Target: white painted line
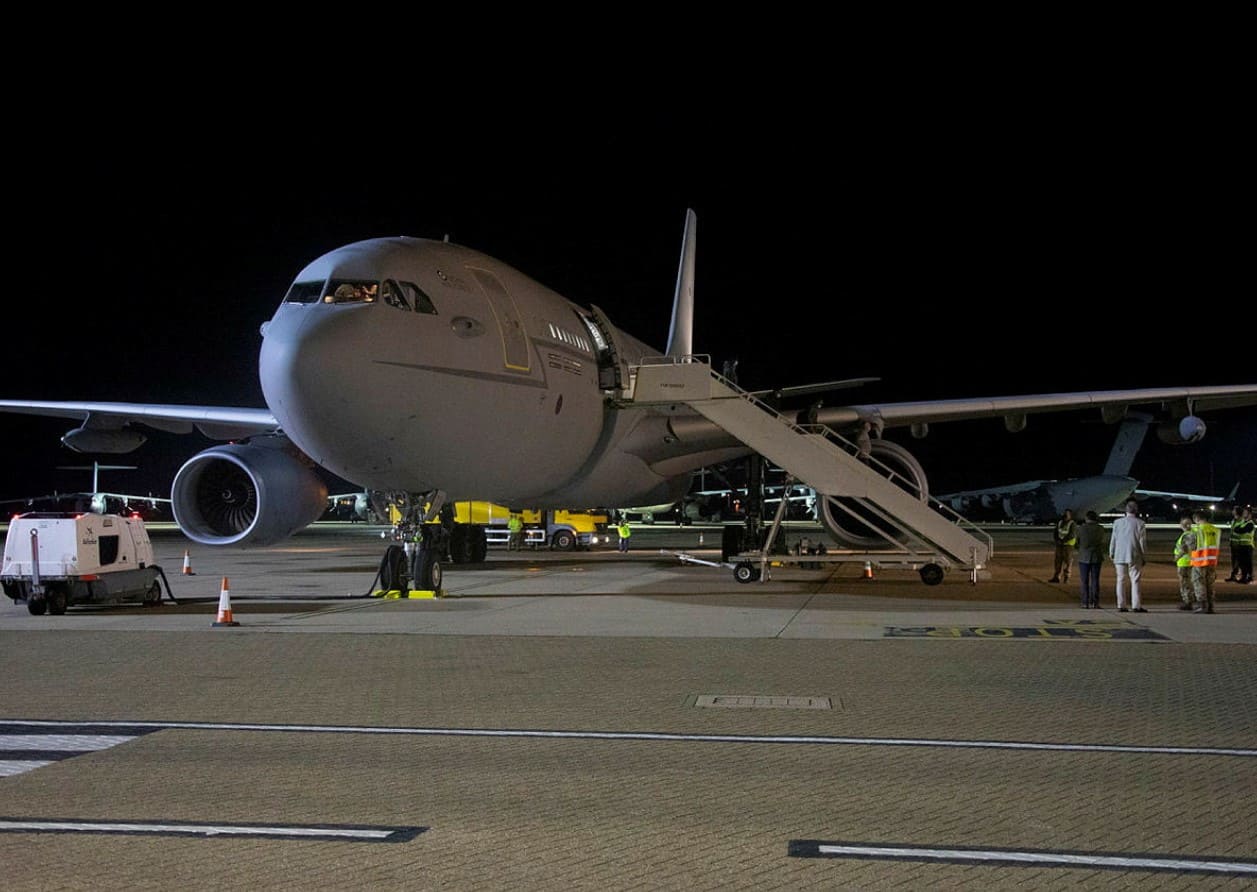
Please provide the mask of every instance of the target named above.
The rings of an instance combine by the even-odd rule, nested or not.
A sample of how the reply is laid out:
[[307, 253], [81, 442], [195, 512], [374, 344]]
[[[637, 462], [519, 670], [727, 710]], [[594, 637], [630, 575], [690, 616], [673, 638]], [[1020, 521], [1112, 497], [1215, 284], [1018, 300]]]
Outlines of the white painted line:
[[950, 849], [919, 847], [883, 846], [821, 843], [815, 849], [821, 855], [882, 859], [894, 859], [1013, 864], [1028, 864], [1048, 866], [1073, 866], [1093, 868], [1222, 873], [1236, 875], [1257, 876], [1257, 862], [1221, 861], [1179, 857], [1154, 857], [1139, 855], [1088, 854], [1041, 851], [1008, 851], [996, 849]]
[[421, 827], [404, 827], [337, 825], [305, 825], [225, 824], [166, 821], [125, 822], [120, 821], [22, 818], [0, 818], [0, 833], [84, 833], [191, 836], [208, 838], [217, 837], [248, 837], [253, 838], [397, 842], [411, 840], [428, 828]]
[[527, 738], [756, 744], [883, 746], [992, 749], [1003, 750], [1125, 753], [1161, 755], [1203, 755], [1257, 757], [1257, 748], [1068, 743], [910, 738], [755, 735], [724, 735], [647, 732], [460, 728], [432, 728], [245, 723], [171, 722], [70, 722], [27, 720], [0, 720], [0, 728], [10, 725], [49, 727], [67, 726], [100, 728], [118, 727], [155, 730], [174, 729], [216, 731], [243, 731], [415, 736], [442, 736], [523, 739]]
[[8, 777], [23, 773], [52, 764], [54, 763], [50, 761], [32, 760], [0, 760], [0, 777]]
[[100, 735], [16, 734], [0, 734], [0, 751], [32, 750], [49, 751], [88, 751], [108, 748], [135, 739], [134, 736]]

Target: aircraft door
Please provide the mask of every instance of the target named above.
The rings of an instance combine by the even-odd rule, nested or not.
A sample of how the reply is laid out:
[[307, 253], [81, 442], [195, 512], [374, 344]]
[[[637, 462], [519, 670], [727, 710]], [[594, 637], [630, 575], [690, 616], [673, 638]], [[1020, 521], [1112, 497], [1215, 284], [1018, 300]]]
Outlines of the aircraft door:
[[512, 370], [526, 372], [530, 370], [530, 355], [527, 335], [514, 300], [499, 279], [487, 270], [472, 267], [468, 267], [486, 297], [497, 320], [503, 346], [504, 366]]

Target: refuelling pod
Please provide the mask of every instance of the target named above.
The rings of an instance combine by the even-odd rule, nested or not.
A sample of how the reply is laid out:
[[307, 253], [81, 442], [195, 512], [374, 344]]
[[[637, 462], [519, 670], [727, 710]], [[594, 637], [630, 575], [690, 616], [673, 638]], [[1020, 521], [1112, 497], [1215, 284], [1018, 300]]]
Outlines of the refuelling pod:
[[181, 530], [194, 541], [207, 545], [236, 545], [263, 546], [279, 542], [317, 520], [326, 509], [328, 492], [320, 477], [283, 441], [263, 440], [254, 443], [214, 446], [194, 456], [179, 470], [172, 486], [172, 511]]
[[1207, 429], [1204, 421], [1199, 417], [1192, 415], [1188, 415], [1175, 422], [1170, 422], [1159, 424], [1156, 431], [1159, 441], [1169, 445], [1184, 445], [1198, 442], [1204, 438]]

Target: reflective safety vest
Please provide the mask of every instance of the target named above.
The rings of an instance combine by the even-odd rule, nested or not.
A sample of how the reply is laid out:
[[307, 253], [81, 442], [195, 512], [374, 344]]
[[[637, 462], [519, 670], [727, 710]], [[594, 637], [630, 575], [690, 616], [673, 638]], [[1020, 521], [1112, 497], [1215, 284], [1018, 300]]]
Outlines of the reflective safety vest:
[[1212, 524], [1206, 523], [1192, 527], [1196, 538], [1196, 547], [1191, 553], [1191, 566], [1198, 567], [1217, 566], [1219, 557], [1220, 530]]
[[617, 529], [618, 535], [622, 538], [629, 538], [631, 535], [631, 529], [627, 523], [622, 523]]
[[1254, 530], [1257, 525], [1253, 520], [1242, 520], [1231, 523], [1230, 540], [1231, 545], [1241, 545], [1254, 546]]
[[512, 533], [522, 531], [523, 527], [522, 519], [516, 515], [511, 515], [508, 520], [508, 530]]
[[1077, 542], [1076, 529], [1075, 522], [1071, 520], [1066, 522], [1058, 522], [1057, 529], [1057, 537], [1062, 544], [1069, 546], [1075, 546]]
[[1176, 566], [1181, 568], [1192, 566], [1192, 554], [1186, 547], [1184, 540], [1191, 536], [1194, 543], [1194, 533], [1191, 531], [1184, 531], [1177, 540], [1174, 549], [1174, 554], [1176, 558]]

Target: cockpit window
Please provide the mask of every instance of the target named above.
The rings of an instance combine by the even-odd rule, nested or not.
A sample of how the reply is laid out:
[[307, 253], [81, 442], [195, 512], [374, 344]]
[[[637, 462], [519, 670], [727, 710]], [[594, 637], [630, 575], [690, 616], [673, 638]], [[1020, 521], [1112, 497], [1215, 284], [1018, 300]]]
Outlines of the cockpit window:
[[388, 305], [409, 311], [411, 308], [409, 303], [399, 286], [393, 280], [387, 280], [381, 283], [381, 296], [384, 302]]
[[298, 303], [315, 303], [319, 301], [323, 294], [324, 281], [320, 280], [308, 282], [294, 282], [284, 300], [285, 302]]
[[437, 314], [437, 310], [431, 300], [425, 292], [412, 282], [401, 282], [400, 286], [403, 293], [408, 296], [416, 312], [435, 315]]
[[333, 279], [329, 281], [324, 295], [322, 299], [324, 303], [371, 303], [377, 300], [379, 293], [379, 283], [372, 281], [346, 280]]

